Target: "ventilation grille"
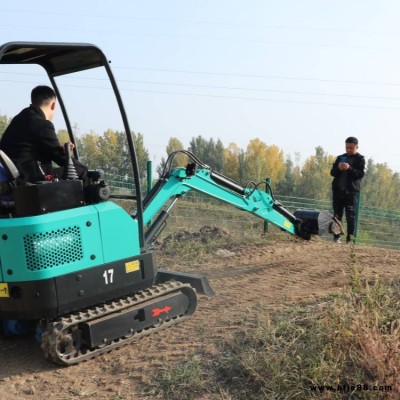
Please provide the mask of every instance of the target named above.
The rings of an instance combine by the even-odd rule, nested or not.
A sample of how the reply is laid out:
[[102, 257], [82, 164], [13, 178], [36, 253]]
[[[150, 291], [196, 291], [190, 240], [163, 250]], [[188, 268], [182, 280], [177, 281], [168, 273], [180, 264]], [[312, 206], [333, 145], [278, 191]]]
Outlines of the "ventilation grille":
[[77, 261], [83, 258], [82, 242], [79, 225], [66, 228], [41, 233], [26, 235], [24, 238], [24, 244], [27, 266], [30, 271], [35, 271], [52, 268]]

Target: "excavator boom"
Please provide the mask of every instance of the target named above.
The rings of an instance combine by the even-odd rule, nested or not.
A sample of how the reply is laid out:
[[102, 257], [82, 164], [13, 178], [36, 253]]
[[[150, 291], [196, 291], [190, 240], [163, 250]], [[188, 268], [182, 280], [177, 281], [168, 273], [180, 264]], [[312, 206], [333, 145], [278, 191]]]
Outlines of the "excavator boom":
[[[185, 168], [176, 168], [161, 178], [144, 200], [144, 224], [150, 226], [145, 235], [145, 243], [152, 243], [163, 227], [171, 209], [177, 199], [184, 196], [191, 190], [203, 193], [271, 223], [291, 234], [308, 240], [312, 234], [319, 234], [324, 230], [325, 226], [332, 222], [331, 214], [305, 210], [292, 214], [273, 198], [272, 194], [266, 192], [254, 184], [250, 187], [244, 188], [237, 183], [209, 168], [192, 163]], [[163, 207], [170, 202], [169, 207], [164, 211]], [[301, 218], [296, 217], [296, 213], [301, 214]], [[152, 222], [157, 214], [157, 218]]]

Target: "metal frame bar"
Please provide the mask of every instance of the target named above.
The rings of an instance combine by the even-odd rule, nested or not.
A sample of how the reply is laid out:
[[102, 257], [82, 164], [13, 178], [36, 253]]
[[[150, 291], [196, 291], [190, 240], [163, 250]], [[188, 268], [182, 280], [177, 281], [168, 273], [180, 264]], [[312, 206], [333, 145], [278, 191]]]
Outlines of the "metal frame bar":
[[[82, 69], [78, 63], [73, 69], [65, 70], [51, 71], [50, 65], [46, 65], [45, 59], [39, 58], [40, 62], [36, 62], [33, 58], [20, 61], [25, 63], [41, 65], [45, 69], [47, 74], [54, 89], [63, 114], [71, 142], [75, 144], [75, 140], [70, 121], [63, 101], [59, 90], [54, 78], [60, 75], [64, 75], [81, 70], [86, 70], [102, 66], [105, 68], [115, 95], [124, 125], [131, 161], [136, 192], [136, 207], [137, 211], [134, 217], [138, 220], [139, 239], [141, 250], [144, 246], [143, 204], [142, 199], [140, 181], [139, 167], [132, 135], [129, 125], [127, 116], [117, 84], [106, 57], [100, 49], [91, 44], [31, 42], [9, 42], [0, 47], [0, 63], [5, 64], [18, 64], [18, 62], [11, 62], [2, 60], [3, 56], [9, 48], [15, 47], [14, 51], [21, 47], [46, 48], [66, 48], [70, 49], [79, 48], [92, 48], [98, 52], [99, 58], [95, 62], [90, 65], [82, 65]], [[74, 154], [78, 159], [78, 152], [75, 145]]]

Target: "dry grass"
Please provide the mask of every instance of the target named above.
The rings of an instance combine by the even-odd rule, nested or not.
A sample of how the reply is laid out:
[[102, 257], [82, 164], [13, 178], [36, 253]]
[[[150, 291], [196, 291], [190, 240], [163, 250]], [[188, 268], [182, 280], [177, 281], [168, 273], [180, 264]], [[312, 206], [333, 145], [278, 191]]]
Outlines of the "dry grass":
[[328, 400], [359, 399], [385, 399], [392, 400], [400, 398], [400, 285], [394, 282], [367, 281], [358, 265], [353, 251], [348, 267], [348, 287], [341, 293], [334, 294], [313, 304], [287, 305], [283, 310], [266, 313], [260, 317], [259, 311], [250, 310], [249, 315], [258, 315], [257, 319], [249, 318], [233, 340], [222, 343], [218, 354], [200, 357], [184, 365], [164, 367], [153, 382], [158, 382], [147, 388], [151, 397], [175, 400], [208, 398], [231, 399], [307, 400], [312, 398]]

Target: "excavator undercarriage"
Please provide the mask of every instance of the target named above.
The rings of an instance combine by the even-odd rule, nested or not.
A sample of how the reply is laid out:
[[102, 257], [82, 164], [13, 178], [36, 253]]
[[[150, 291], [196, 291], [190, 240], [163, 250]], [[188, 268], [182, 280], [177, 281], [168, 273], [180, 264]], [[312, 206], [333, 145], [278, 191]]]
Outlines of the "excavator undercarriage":
[[156, 285], [130, 296], [128, 296], [93, 307], [63, 316], [47, 324], [41, 338], [41, 347], [46, 357], [56, 363], [64, 365], [76, 364], [130, 343], [145, 335], [164, 329], [184, 320], [194, 313], [198, 304], [195, 290], [189, 284], [185, 284], [175, 281], [170, 281], [163, 284]]

